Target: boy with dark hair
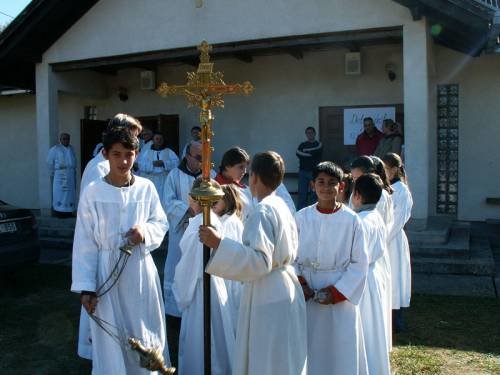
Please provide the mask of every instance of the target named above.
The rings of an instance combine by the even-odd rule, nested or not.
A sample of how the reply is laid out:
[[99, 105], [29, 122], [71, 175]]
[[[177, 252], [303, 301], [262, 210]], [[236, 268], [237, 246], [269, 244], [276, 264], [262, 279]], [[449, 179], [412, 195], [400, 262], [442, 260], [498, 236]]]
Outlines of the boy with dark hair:
[[295, 264], [307, 303], [307, 316], [308, 374], [349, 374], [358, 375], [367, 373], [366, 358], [361, 327], [361, 319], [358, 305], [364, 290], [368, 268], [368, 258], [361, 221], [353, 211], [336, 200], [343, 187], [343, 173], [340, 167], [331, 162], [321, 162], [313, 170], [313, 180], [311, 185], [317, 196], [318, 202], [297, 212], [296, 218], [299, 235], [298, 255]]
[[292, 266], [297, 250], [297, 230], [292, 215], [283, 200], [272, 193], [281, 184], [285, 169], [283, 159], [275, 152], [269, 151], [255, 155], [252, 162], [249, 181], [252, 194], [258, 202], [244, 225], [242, 242], [223, 237], [211, 227], [200, 227], [200, 238], [203, 243], [214, 249], [206, 271], [224, 278], [245, 282], [240, 304], [233, 369], [233, 374], [256, 374], [263, 375], [286, 374], [306, 374], [306, 326], [305, 305], [297, 278]]
[[138, 355], [124, 347], [129, 337], [139, 338], [145, 347], [157, 349], [168, 355], [166, 344], [164, 310], [159, 277], [150, 253], [159, 247], [168, 228], [167, 220], [153, 184], [147, 179], [133, 176], [131, 171], [139, 145], [138, 139], [125, 126], [107, 130], [103, 154], [109, 160], [110, 170], [107, 175], [92, 182], [83, 190], [79, 205], [73, 248], [72, 291], [80, 294], [81, 303], [92, 319], [91, 324], [93, 374], [141, 374], [150, 372], [141, 368]]
[[389, 375], [390, 371], [389, 352], [388, 353], [389, 341], [388, 333], [389, 319], [386, 300], [389, 276], [383, 262], [383, 257], [387, 250], [387, 239], [386, 226], [376, 206], [382, 194], [383, 182], [377, 174], [364, 174], [356, 180], [353, 191], [352, 202], [355, 210], [362, 221], [369, 258], [369, 266], [366, 287], [359, 305], [362, 322], [364, 339], [369, 373], [374, 374]]

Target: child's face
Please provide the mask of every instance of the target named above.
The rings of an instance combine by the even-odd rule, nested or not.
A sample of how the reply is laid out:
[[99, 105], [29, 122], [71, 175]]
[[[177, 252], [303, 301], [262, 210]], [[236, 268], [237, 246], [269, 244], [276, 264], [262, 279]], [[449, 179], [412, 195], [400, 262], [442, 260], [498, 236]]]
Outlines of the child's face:
[[248, 162], [242, 162], [229, 167], [225, 167], [225, 174], [234, 181], [238, 181], [239, 182], [244, 176], [246, 174]]
[[351, 174], [354, 182], [355, 181], [359, 178], [359, 177], [363, 175], [364, 173], [361, 169], [357, 168], [355, 168], [351, 170]]
[[194, 213], [196, 215], [202, 212], [202, 209], [200, 204], [190, 196], [188, 198], [190, 208]]
[[124, 147], [121, 143], [116, 143], [112, 145], [109, 151], [104, 150], [104, 156], [108, 159], [110, 166], [110, 170], [112, 174], [125, 176], [129, 174], [135, 160], [137, 154], [136, 150], [132, 150]]
[[396, 176], [397, 175], [398, 169], [397, 167], [391, 167], [385, 166], [385, 168], [386, 174], [389, 180], [393, 180]]
[[220, 200], [216, 202], [212, 209], [214, 213], [218, 215], [219, 217], [223, 213], [226, 207], [226, 205], [224, 199], [220, 199]]
[[343, 191], [344, 184], [335, 177], [328, 175], [327, 173], [321, 172], [311, 183], [311, 187], [315, 192], [320, 202], [330, 202], [335, 201], [339, 193], [339, 192]]

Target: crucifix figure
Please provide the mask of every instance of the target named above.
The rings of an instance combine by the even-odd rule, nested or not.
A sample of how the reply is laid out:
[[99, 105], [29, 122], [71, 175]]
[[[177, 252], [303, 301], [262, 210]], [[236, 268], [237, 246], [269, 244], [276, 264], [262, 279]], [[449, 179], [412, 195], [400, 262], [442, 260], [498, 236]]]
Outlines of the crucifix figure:
[[[242, 94], [249, 95], [253, 90], [252, 84], [247, 81], [241, 84], [226, 84], [223, 79], [223, 72], [213, 72], [213, 64], [210, 60], [210, 54], [212, 47], [204, 40], [198, 48], [200, 52], [200, 62], [196, 72], [187, 72], [187, 83], [183, 85], [170, 85], [162, 82], [156, 91], [163, 97], [170, 95], [183, 95], [187, 97], [189, 107], [198, 107], [200, 111], [199, 120], [202, 127], [202, 182], [199, 188], [191, 190], [190, 195], [199, 202], [203, 210], [203, 225], [210, 226], [210, 210], [212, 205], [224, 195], [222, 191], [211, 184], [210, 177], [210, 171], [212, 167], [211, 156], [212, 152], [211, 139], [213, 135], [212, 128], [213, 119], [212, 108], [224, 108], [224, 95], [235, 94]], [[210, 374], [211, 370], [210, 288], [210, 275], [205, 272], [203, 280], [204, 324], [204, 364], [205, 374]], [[210, 248], [204, 246], [204, 266], [205, 268], [210, 257]]]

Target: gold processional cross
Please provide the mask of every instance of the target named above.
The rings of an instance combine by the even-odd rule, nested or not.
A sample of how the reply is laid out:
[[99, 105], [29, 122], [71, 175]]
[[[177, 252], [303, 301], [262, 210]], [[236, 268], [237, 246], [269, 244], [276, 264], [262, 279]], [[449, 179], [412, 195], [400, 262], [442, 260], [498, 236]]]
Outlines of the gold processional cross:
[[[163, 97], [170, 95], [185, 95], [188, 101], [188, 106], [200, 108], [199, 120], [202, 128], [202, 182], [199, 188], [193, 189], [190, 194], [203, 208], [203, 226], [210, 226], [210, 212], [212, 204], [224, 196], [223, 191], [212, 184], [210, 178], [212, 165], [211, 156], [213, 150], [211, 146], [213, 114], [212, 109], [217, 107], [224, 108], [224, 95], [243, 93], [249, 95], [253, 90], [252, 84], [247, 81], [241, 84], [226, 84], [223, 80], [223, 72], [213, 72], [213, 64], [210, 60], [209, 54], [213, 48], [204, 40], [198, 48], [200, 52], [200, 61], [197, 72], [187, 72], [187, 83], [183, 85], [169, 85], [163, 82], [156, 91]], [[211, 373], [211, 364], [210, 291], [210, 276], [205, 271], [203, 279], [204, 330], [204, 373], [208, 375]], [[211, 249], [204, 245], [203, 258], [204, 270], [209, 260]], [[196, 3], [201, 5], [202, 1]]]
[[[197, 48], [200, 52], [200, 61], [197, 72], [187, 72], [187, 83], [184, 85], [169, 85], [166, 83], [161, 83], [157, 91], [163, 98], [169, 95], [186, 95], [189, 107], [197, 107], [201, 109], [199, 119], [202, 129], [202, 183], [199, 189], [192, 190], [191, 195], [204, 207], [209, 205], [220, 198], [223, 194], [212, 186], [210, 182], [210, 173], [212, 166], [211, 159], [212, 149], [211, 145], [213, 116], [212, 109], [217, 107], [224, 108], [224, 95], [235, 94], [242, 94], [249, 95], [254, 89], [251, 83], [247, 81], [241, 84], [226, 84], [223, 80], [223, 72], [213, 72], [213, 64], [210, 60], [209, 54], [212, 50], [212, 46], [205, 41]], [[207, 219], [207, 225], [209, 225], [209, 210], [204, 210], [204, 219]]]

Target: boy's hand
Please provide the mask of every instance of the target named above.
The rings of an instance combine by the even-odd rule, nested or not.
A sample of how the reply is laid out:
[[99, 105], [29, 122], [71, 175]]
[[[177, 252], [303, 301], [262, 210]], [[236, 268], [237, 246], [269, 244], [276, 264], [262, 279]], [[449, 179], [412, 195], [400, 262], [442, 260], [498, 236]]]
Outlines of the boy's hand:
[[306, 302], [307, 301], [312, 298], [314, 297], [314, 290], [307, 285], [307, 283], [305, 284], [301, 284], [301, 285]]
[[81, 294], [80, 296], [80, 300], [82, 305], [89, 314], [93, 314], [95, 311], [97, 304], [98, 301], [96, 296], [92, 294]]
[[199, 229], [199, 238], [202, 243], [213, 249], [217, 249], [218, 248], [220, 244], [221, 238], [215, 229], [209, 226], [200, 226]]
[[330, 286], [322, 289], [320, 289], [317, 294], [316, 297], [316, 301], [321, 304], [326, 305], [333, 304], [333, 297]]
[[126, 236], [131, 244], [136, 245], [140, 243], [144, 242], [144, 234], [143, 230], [140, 225], [136, 225], [129, 229], [129, 230], [126, 234]]

